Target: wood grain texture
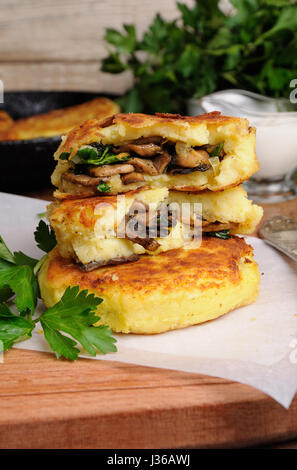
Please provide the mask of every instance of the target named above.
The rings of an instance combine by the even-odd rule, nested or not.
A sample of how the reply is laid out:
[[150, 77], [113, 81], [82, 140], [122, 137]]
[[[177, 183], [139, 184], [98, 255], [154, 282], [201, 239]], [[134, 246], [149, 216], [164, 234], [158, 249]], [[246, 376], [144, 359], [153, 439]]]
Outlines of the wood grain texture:
[[[0, 37], [1, 41], [0, 56], [0, 77], [4, 83], [5, 90], [49, 90], [78, 90], [122, 92], [129, 86], [131, 79], [127, 74], [119, 76], [112, 76], [104, 74], [99, 71], [100, 60], [106, 55], [106, 45], [103, 40], [105, 27], [120, 28], [123, 23], [133, 23], [137, 25], [137, 29], [139, 36], [147, 27], [158, 10], [166, 19], [174, 19], [177, 15], [176, 0], [160, 0], [156, 3], [149, 0], [64, 0], [0, 0], [1, 15], [0, 24]], [[184, 3], [190, 4], [192, 0], [184, 0]]]
[[99, 71], [99, 61], [92, 61], [75, 63], [69, 62], [16, 62], [14, 63], [0, 62], [0, 79], [2, 79], [4, 84], [4, 91], [14, 90], [15, 91], [29, 90], [54, 91], [79, 91], [106, 92], [121, 94], [131, 85], [132, 80], [129, 74], [125, 73], [120, 76], [104, 74]]
[[268, 218], [273, 217], [280, 214], [297, 220], [297, 197], [293, 199], [282, 203], [262, 204], [262, 206], [264, 210], [264, 215], [262, 221], [262, 223], [268, 219]]
[[5, 355], [5, 363], [0, 366], [0, 448], [127, 448], [232, 447], [284, 440], [297, 437], [297, 399], [293, 403], [288, 412], [263, 394], [247, 386], [220, 379], [187, 373], [149, 368], [113, 362], [111, 363], [81, 359], [74, 363], [55, 360], [53, 356], [46, 353], [12, 350]]
[[[0, 364], [0, 448], [139, 448], [238, 447], [269, 444], [282, 441], [297, 438], [297, 396], [287, 411], [267, 396], [251, 387], [223, 379], [175, 371], [145, 367], [129, 364], [81, 359], [74, 363], [56, 360], [53, 355], [34, 351], [10, 350], [5, 356], [4, 364]], [[284, 203], [264, 206], [265, 218], [280, 212], [297, 218], [297, 199]], [[49, 190], [40, 193], [30, 193], [30, 197], [39, 197], [50, 200], [51, 194]]]

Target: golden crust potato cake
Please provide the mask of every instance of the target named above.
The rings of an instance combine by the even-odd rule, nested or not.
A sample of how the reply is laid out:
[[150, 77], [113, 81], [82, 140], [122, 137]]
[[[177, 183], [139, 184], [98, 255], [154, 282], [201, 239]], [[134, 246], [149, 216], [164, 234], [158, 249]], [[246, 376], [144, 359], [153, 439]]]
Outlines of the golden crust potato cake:
[[204, 236], [228, 236], [228, 232], [246, 234], [254, 231], [262, 216], [263, 210], [248, 200], [245, 190], [241, 186], [219, 192], [194, 194], [183, 192], [170, 191], [166, 188], [142, 188], [117, 196], [95, 197], [65, 200], [59, 203], [52, 203], [48, 208], [48, 215], [50, 223], [55, 232], [60, 254], [79, 263], [87, 271], [99, 266], [136, 260], [142, 254], [158, 255], [162, 252], [182, 247], [192, 242], [195, 237], [200, 243], [201, 231]]
[[255, 128], [249, 126], [249, 122], [245, 119], [234, 117], [223, 116], [218, 112], [192, 117], [158, 113], [154, 116], [142, 114], [118, 114], [103, 121], [89, 120], [76, 127], [65, 136], [55, 155], [58, 163], [52, 177], [52, 182], [58, 189], [54, 196], [63, 198], [72, 195], [90, 196], [98, 194], [98, 184], [103, 182], [108, 186], [109, 194], [116, 194], [133, 190], [144, 185], [186, 191], [196, 192], [208, 189], [213, 191], [217, 191], [238, 185], [258, 170], [258, 163], [255, 152]]
[[0, 136], [0, 140], [24, 140], [45, 137], [58, 136], [66, 133], [81, 122], [87, 119], [92, 119], [103, 120], [107, 117], [119, 112], [119, 106], [114, 102], [109, 99], [103, 97], [99, 97], [90, 101], [77, 105], [61, 109], [54, 110], [44, 114], [35, 115], [28, 118], [19, 119]]
[[0, 141], [1, 139], [1, 135], [6, 131], [12, 126], [14, 122], [10, 115], [6, 112], [2, 110], [0, 110]]
[[97, 309], [100, 319], [95, 325], [104, 324], [109, 325], [114, 332], [148, 334], [159, 333], [200, 323], [216, 318], [236, 308], [252, 303], [258, 295], [259, 273], [257, 265], [253, 258], [253, 250], [243, 238], [233, 237], [227, 240], [222, 240], [215, 238], [206, 238], [199, 249], [194, 250], [180, 249], [172, 250], [155, 257], [143, 255], [138, 261], [114, 266], [102, 267], [88, 273], [84, 272], [75, 264], [62, 258], [56, 248], [50, 253], [39, 274], [39, 283], [42, 298], [46, 306], [50, 307], [60, 300], [67, 287], [77, 285], [82, 289], [86, 289], [104, 300]]
[[254, 232], [263, 215], [263, 209], [248, 199], [247, 193], [241, 185], [235, 187], [220, 191], [213, 192], [209, 190], [197, 193], [173, 191], [169, 191], [167, 200], [169, 204], [174, 203], [181, 205], [185, 203], [190, 203], [191, 210], [194, 210], [196, 204], [201, 204], [201, 214], [203, 218], [202, 223], [202, 231], [206, 233], [210, 231], [229, 230], [231, 234], [237, 234], [248, 235]]

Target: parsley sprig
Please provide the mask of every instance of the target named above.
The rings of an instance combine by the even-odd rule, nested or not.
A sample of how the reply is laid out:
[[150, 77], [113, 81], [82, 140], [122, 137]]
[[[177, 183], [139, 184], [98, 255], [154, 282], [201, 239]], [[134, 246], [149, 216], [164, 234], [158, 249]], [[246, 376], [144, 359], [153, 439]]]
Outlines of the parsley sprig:
[[231, 238], [230, 230], [228, 229], [224, 230], [217, 231], [207, 232], [207, 235], [213, 237], [223, 239], [225, 240]]
[[5, 244], [4, 240], [0, 236], [0, 288], [3, 292], [7, 291], [7, 300], [14, 294], [16, 294], [15, 300], [15, 304], [20, 314], [24, 316], [29, 312], [33, 315], [37, 303], [38, 289], [37, 279], [34, 273], [34, 267], [39, 262], [21, 252], [12, 253]]
[[224, 142], [223, 142], [219, 144], [212, 149], [209, 153], [210, 157], [220, 157], [222, 151], [224, 146]]
[[107, 193], [110, 192], [111, 188], [106, 182], [102, 181], [97, 187], [98, 191], [101, 192]]
[[134, 80], [133, 87], [118, 101], [125, 112], [174, 112], [183, 113], [186, 109], [187, 98], [199, 98], [215, 91], [231, 88], [245, 89], [273, 97], [290, 97], [290, 81], [297, 77], [297, 0], [231, 0], [233, 13], [229, 16], [222, 11], [219, 0], [195, 0], [190, 6], [177, 1], [178, 17], [174, 20], [167, 20], [158, 13], [142, 36], [137, 34], [136, 26], [124, 24], [122, 30], [107, 28], [104, 37], [108, 47], [108, 54], [102, 63], [102, 70], [107, 73], [118, 74], [129, 71], [133, 76]]
[[[59, 302], [34, 319], [34, 314], [39, 294], [38, 282], [36, 276], [47, 255], [38, 260], [30, 257], [22, 252], [11, 252], [0, 235], [0, 341], [4, 351], [8, 350], [16, 343], [30, 338], [37, 323], [41, 324], [46, 339], [58, 358], [62, 357], [73, 360], [77, 359], [80, 352], [78, 342], [90, 355], [95, 356], [98, 351], [103, 354], [116, 351], [115, 340], [109, 327], [105, 326], [93, 327], [100, 318], [96, 315], [97, 307], [103, 300], [92, 294], [88, 294], [87, 290], [80, 291], [78, 286], [68, 287]], [[55, 247], [56, 241], [54, 233], [45, 222], [41, 220], [34, 234], [39, 248], [47, 253]], [[19, 314], [13, 313], [6, 302], [12, 299]]]
[[[112, 149], [112, 145], [104, 145], [100, 143], [92, 143], [94, 144], [84, 146], [79, 149], [71, 160], [71, 162], [77, 165], [93, 165], [98, 166], [107, 165], [115, 163], [127, 161], [130, 157], [129, 154], [118, 154], [114, 153]], [[68, 160], [70, 156], [70, 153], [64, 152], [60, 155], [60, 159], [64, 160]]]
[[53, 249], [57, 243], [54, 231], [50, 228], [48, 224], [42, 220], [41, 220], [38, 225], [34, 233], [35, 241], [37, 242], [37, 246], [43, 251], [47, 253]]
[[62, 356], [72, 359], [77, 359], [80, 350], [76, 347], [77, 343], [72, 339], [60, 333], [61, 330], [79, 342], [90, 355], [95, 356], [98, 349], [103, 354], [109, 352], [113, 352], [117, 350], [114, 344], [116, 340], [111, 335], [111, 330], [106, 326], [93, 327], [92, 325], [98, 321], [98, 316], [95, 315], [97, 306], [102, 302], [102, 299], [95, 297], [94, 294], [88, 294], [86, 290], [79, 292], [79, 286], [67, 288], [61, 300], [54, 306], [41, 315], [39, 319], [44, 331], [45, 336], [51, 347], [55, 352], [58, 358]]

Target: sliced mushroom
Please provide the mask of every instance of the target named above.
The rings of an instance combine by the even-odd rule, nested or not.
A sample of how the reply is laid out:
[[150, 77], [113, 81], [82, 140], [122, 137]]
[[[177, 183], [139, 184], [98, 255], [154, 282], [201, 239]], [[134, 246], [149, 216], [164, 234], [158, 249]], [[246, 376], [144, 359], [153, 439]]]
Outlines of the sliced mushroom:
[[124, 164], [102, 165], [104, 166], [93, 167], [89, 169], [89, 172], [91, 176], [98, 177], [107, 177], [112, 176], [118, 174], [125, 174], [130, 173], [134, 171], [134, 167], [131, 164], [127, 163], [122, 163]]
[[148, 137], [141, 137], [131, 142], [131, 143], [136, 144], [146, 144], [153, 143], [159, 145], [161, 144], [164, 139], [160, 136], [150, 136]]
[[176, 211], [171, 210], [169, 206], [165, 204], [162, 204], [160, 209], [157, 212], [158, 221], [158, 225], [161, 227], [175, 227], [177, 223], [177, 215], [178, 215]]
[[101, 177], [92, 177], [87, 175], [81, 174], [76, 175], [70, 171], [68, 171], [62, 175], [62, 179], [70, 182], [75, 184], [79, 184], [83, 186], [90, 187], [95, 186], [99, 184], [101, 180]]
[[150, 237], [149, 231], [147, 225], [143, 224], [134, 216], [127, 215], [125, 218], [125, 238], [144, 247], [146, 249], [150, 251], [156, 251], [160, 245], [157, 241]]
[[177, 223], [176, 214], [169, 209], [168, 205], [162, 204], [160, 208], [154, 211], [150, 211], [144, 204], [136, 201], [131, 207], [128, 213], [128, 217], [126, 219], [126, 231], [128, 228], [128, 234], [134, 238], [135, 238], [135, 229], [137, 232], [137, 236], [144, 238], [167, 237], [170, 232], [170, 227], [175, 227]]
[[206, 225], [203, 225], [202, 223], [202, 231], [204, 232], [208, 232], [217, 231], [226, 230], [230, 228], [230, 224], [228, 223], [220, 223], [216, 222], [214, 223], [210, 223]]
[[[129, 235], [129, 230], [126, 230], [125, 238], [133, 242], [142, 246], [147, 250], [152, 251], [156, 251], [160, 245], [157, 241], [152, 238], [150, 238], [149, 234], [148, 234], [144, 232], [144, 236], [137, 236], [130, 234]], [[145, 226], [144, 229], [146, 229]]]
[[133, 173], [126, 174], [121, 176], [121, 181], [122, 179], [123, 184], [127, 185], [133, 183], [141, 182], [145, 181], [145, 180], [142, 174], [137, 172], [131, 172]]
[[138, 260], [139, 256], [136, 254], [132, 254], [132, 255], [125, 257], [125, 256], [113, 258], [107, 261], [93, 261], [87, 264], [77, 263], [79, 265], [80, 269], [86, 272], [88, 272], [103, 266], [108, 265], [113, 265], [122, 264], [128, 262], [133, 262]]
[[141, 227], [145, 230], [146, 225], [150, 224], [149, 223], [149, 213], [150, 215], [149, 209], [147, 205], [140, 201], [135, 200], [127, 213], [126, 224], [130, 221], [128, 220], [134, 219], [135, 223], [139, 223]]
[[164, 173], [167, 167], [171, 160], [169, 153], [163, 150], [162, 154], [154, 159], [153, 163], [155, 167], [157, 170], [158, 174], [160, 174]]
[[146, 250], [151, 251], [156, 251], [159, 247], [160, 246], [158, 242], [157, 241], [153, 239], [148, 237], [146, 238], [136, 237], [134, 238], [126, 236], [127, 239], [144, 247]]
[[201, 163], [201, 164], [194, 168], [174, 168], [168, 173], [173, 174], [187, 174], [198, 171], [203, 172], [208, 170], [211, 168], [211, 164], [203, 163]]
[[145, 144], [141, 144], [127, 143], [113, 149], [116, 153], [127, 152], [131, 152], [131, 151], [143, 157], [151, 157], [162, 152], [162, 150], [160, 146], [152, 143]]
[[204, 150], [195, 150], [183, 143], [176, 143], [176, 155], [174, 159], [174, 163], [179, 166], [185, 168], [194, 168], [202, 164], [209, 164], [209, 154]]
[[156, 216], [151, 219], [149, 223], [151, 224], [148, 227], [150, 237], [167, 237], [170, 233], [170, 228], [174, 228], [177, 223], [176, 213], [170, 210], [168, 206], [162, 205], [161, 209], [156, 211]]
[[156, 175], [159, 173], [158, 172], [152, 161], [150, 160], [138, 158], [137, 157], [129, 160], [129, 163], [134, 166], [135, 169], [144, 173], [151, 175]]

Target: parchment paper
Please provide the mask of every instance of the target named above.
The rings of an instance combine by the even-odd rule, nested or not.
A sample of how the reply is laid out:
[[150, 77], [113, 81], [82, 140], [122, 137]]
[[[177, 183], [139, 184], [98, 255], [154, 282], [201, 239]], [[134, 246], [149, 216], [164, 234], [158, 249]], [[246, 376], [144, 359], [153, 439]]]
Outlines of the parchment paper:
[[[201, 373], [233, 380], [253, 386], [269, 395], [288, 409], [297, 389], [297, 264], [282, 255], [259, 239], [247, 236], [247, 241], [254, 247], [261, 274], [260, 295], [256, 303], [236, 310], [213, 321], [184, 329], [152, 336], [142, 335], [116, 335], [118, 352], [106, 355], [99, 355], [94, 359], [126, 362], [148, 366]], [[0, 232], [12, 250], [21, 250], [34, 257], [41, 257], [42, 253], [36, 246], [33, 237], [33, 232], [38, 222], [37, 213], [44, 212], [47, 203], [43, 201], [0, 193]], [[15, 346], [22, 349], [50, 351], [43, 336], [34, 332], [32, 339]], [[81, 357], [90, 357], [82, 353]]]

